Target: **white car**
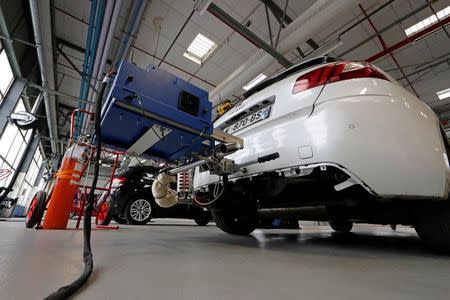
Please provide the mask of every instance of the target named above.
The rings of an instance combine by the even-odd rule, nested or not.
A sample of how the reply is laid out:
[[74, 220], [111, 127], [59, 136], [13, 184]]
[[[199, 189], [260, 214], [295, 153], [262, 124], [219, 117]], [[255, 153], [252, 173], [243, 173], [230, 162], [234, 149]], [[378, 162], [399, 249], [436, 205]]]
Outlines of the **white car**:
[[388, 74], [368, 63], [344, 61], [326, 57], [320, 57], [297, 65], [261, 83], [246, 93], [244, 100], [217, 120], [213, 126], [244, 139], [244, 148], [226, 157], [240, 164], [271, 154], [278, 154], [279, 158], [258, 164], [253, 164], [230, 176], [227, 186], [222, 193], [218, 193], [223, 184], [218, 176], [196, 169], [194, 177], [194, 188], [197, 195], [208, 199], [219, 198], [211, 207], [217, 226], [230, 234], [249, 234], [254, 230], [257, 218], [278, 216], [307, 220], [328, 220], [335, 231], [350, 231], [354, 222], [413, 225], [421, 238], [433, 249], [450, 252], [449, 160], [450, 147], [446, 136], [435, 113], [423, 102], [406, 90]]

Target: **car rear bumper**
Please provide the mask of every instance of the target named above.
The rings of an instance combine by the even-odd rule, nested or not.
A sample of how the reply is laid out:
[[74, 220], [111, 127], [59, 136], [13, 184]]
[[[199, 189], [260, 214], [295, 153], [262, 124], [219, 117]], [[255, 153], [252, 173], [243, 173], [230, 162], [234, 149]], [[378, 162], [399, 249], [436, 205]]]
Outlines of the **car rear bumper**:
[[[378, 80], [370, 83], [379, 88], [367, 89], [370, 93], [355, 93], [350, 96], [343, 85], [335, 94], [325, 90], [315, 103], [313, 112], [306, 118], [299, 118], [293, 113], [286, 117], [272, 120], [242, 134], [245, 141], [245, 148], [228, 157], [242, 163], [275, 152], [281, 154], [279, 159], [247, 167], [247, 173], [239, 172], [230, 176], [231, 180], [255, 175], [271, 171], [288, 170], [292, 168], [303, 169], [321, 165], [339, 166], [372, 193], [385, 198], [425, 199], [448, 199], [450, 176], [448, 158], [440, 128], [439, 120], [431, 109], [421, 101], [402, 88], [386, 81]], [[205, 172], [196, 172], [193, 185], [197, 188], [217, 181], [218, 177]], [[354, 91], [363, 91], [366, 84], [361, 84], [361, 88], [354, 87]], [[387, 94], [374, 93], [381, 90]]]

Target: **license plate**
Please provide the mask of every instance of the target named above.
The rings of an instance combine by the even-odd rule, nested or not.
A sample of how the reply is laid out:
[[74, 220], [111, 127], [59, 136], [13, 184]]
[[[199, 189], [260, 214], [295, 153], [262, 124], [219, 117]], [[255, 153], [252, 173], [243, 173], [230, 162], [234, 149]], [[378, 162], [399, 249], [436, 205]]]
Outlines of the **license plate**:
[[245, 128], [249, 126], [265, 119], [270, 115], [271, 106], [269, 105], [252, 114], [251, 114], [244, 118], [225, 128], [224, 132], [231, 134]]

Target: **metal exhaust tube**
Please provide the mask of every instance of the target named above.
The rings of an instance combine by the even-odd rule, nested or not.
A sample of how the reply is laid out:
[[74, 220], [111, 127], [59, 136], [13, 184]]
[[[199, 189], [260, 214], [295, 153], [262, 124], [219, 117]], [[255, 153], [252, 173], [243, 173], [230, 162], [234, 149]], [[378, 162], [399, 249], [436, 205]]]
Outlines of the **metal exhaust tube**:
[[258, 209], [259, 215], [264, 218], [275, 217], [293, 217], [298, 218], [302, 220], [322, 220], [324, 221], [329, 219], [328, 215], [328, 211], [326, 206], [307, 206], [303, 207], [279, 208], [266, 208]]
[[238, 150], [241, 149], [236, 143], [222, 143], [219, 147], [220, 152], [224, 154], [229, 154]]
[[201, 166], [207, 163], [207, 161], [205, 160], [201, 160], [181, 166], [170, 170], [167, 173], [172, 176], [185, 171], [193, 169], [199, 166]]

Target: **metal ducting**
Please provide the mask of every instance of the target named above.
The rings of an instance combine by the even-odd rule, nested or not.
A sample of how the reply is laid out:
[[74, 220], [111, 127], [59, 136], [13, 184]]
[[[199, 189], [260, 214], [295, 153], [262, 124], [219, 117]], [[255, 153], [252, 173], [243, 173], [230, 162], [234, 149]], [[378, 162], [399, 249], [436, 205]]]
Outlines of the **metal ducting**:
[[[33, 28], [35, 39], [37, 53], [41, 79], [44, 89], [42, 90], [49, 133], [51, 140], [51, 145], [53, 153], [58, 153], [58, 146], [54, 140], [56, 140], [58, 136], [57, 132], [56, 119], [55, 97], [47, 92], [46, 89], [55, 89], [53, 55], [53, 51], [51, 29], [50, 0], [42, 0], [38, 2], [37, 0], [29, 0]], [[49, 29], [51, 32], [46, 32], [44, 36], [41, 31], [41, 23], [44, 29]], [[39, 11], [38, 5], [41, 9]], [[40, 12], [42, 13], [40, 18]]]

